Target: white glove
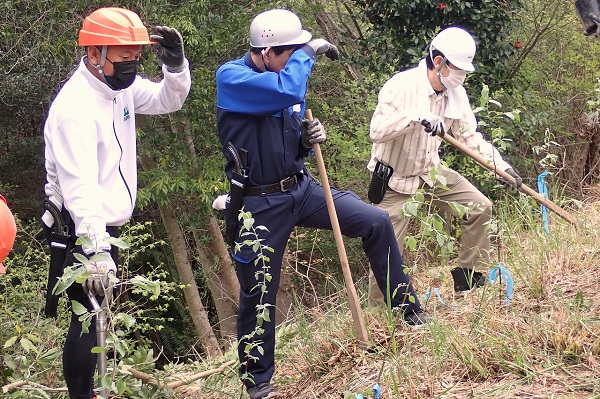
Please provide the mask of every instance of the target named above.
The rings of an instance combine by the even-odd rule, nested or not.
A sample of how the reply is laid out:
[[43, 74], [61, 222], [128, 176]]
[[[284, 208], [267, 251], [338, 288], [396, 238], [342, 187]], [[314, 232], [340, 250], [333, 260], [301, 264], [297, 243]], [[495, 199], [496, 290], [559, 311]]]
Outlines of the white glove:
[[213, 201], [212, 206], [215, 209], [221, 211], [227, 209], [227, 205], [229, 194], [222, 194], [224, 195], [220, 195]]
[[420, 118], [420, 122], [424, 129], [426, 133], [431, 133], [431, 136], [437, 136], [443, 137], [446, 131], [443, 119], [439, 116], [432, 114]]
[[83, 289], [86, 294], [89, 292], [96, 296], [104, 296], [105, 292], [105, 289], [109, 287], [110, 279], [110, 275], [115, 276], [116, 274], [117, 268], [115, 263], [108, 252], [101, 252], [91, 257], [89, 262], [84, 263], [85, 270], [90, 273], [90, 275], [83, 284]]
[[317, 55], [325, 54], [329, 58], [332, 60], [336, 60], [339, 59], [339, 52], [336, 46], [330, 43], [326, 40], [322, 38], [310, 40], [307, 44], [314, 50]]

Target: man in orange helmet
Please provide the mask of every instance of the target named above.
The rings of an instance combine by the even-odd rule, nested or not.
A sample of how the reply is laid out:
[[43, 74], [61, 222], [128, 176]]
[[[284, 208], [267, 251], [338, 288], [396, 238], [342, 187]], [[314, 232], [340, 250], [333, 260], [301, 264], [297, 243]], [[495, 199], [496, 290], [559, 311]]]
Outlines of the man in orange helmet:
[[[51, 105], [44, 130], [45, 148], [45, 165], [47, 173], [45, 212], [42, 216], [43, 225], [52, 250], [48, 296], [52, 297], [52, 288], [64, 267], [74, 263], [73, 253], [77, 252], [93, 259], [84, 264], [88, 278], [83, 284], [74, 283], [66, 290], [70, 299], [92, 308], [87, 295], [103, 296], [111, 275], [117, 275], [116, 248], [111, 246], [109, 237], [118, 237], [118, 228], [131, 217], [136, 199], [137, 183], [135, 114], [164, 114], [179, 110], [187, 97], [191, 84], [188, 62], [185, 57], [182, 37], [177, 30], [162, 26], [156, 27], [156, 34], [151, 36], [136, 13], [122, 8], [106, 7], [98, 9], [87, 16], [79, 33], [78, 45], [85, 47], [85, 54], [78, 67], [61, 89]], [[93, 384], [96, 356], [91, 351], [96, 344], [95, 323], [91, 324], [89, 333], [82, 335], [82, 324], [73, 312], [63, 352], [63, 366], [70, 399], [89, 399], [94, 397]], [[159, 82], [153, 82], [136, 74], [143, 45], [150, 45], [162, 62], [164, 78]], [[89, 237], [81, 247], [75, 244], [77, 237]], [[46, 314], [55, 315], [56, 309], [49, 309], [47, 300]]]
[[4, 197], [0, 195], [0, 274], [4, 274], [6, 273], [4, 265], [2, 263], [12, 249], [16, 236], [16, 224], [12, 213], [8, 207], [7, 203]]

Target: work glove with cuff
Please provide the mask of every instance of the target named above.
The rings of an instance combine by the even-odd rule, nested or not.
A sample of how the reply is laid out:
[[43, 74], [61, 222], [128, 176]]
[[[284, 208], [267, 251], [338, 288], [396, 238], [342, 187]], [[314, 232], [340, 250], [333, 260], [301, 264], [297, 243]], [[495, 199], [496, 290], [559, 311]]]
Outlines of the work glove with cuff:
[[156, 29], [157, 34], [150, 35], [150, 39], [156, 43], [152, 45], [152, 49], [161, 60], [169, 72], [174, 73], [181, 72], [185, 67], [184, 46], [182, 36], [176, 29], [165, 26], [157, 26]]
[[419, 118], [420, 123], [424, 128], [425, 132], [431, 134], [431, 136], [436, 136], [443, 137], [446, 131], [445, 125], [441, 117], [433, 114], [427, 115]]
[[504, 185], [508, 185], [517, 189], [518, 190], [521, 188], [522, 184], [522, 179], [519, 174], [515, 172], [513, 168], [509, 168], [505, 170], [506, 173], [515, 179], [515, 181], [514, 182], [510, 181], [506, 181], [505, 179], [501, 178], [499, 178], [500, 182]]
[[87, 262], [83, 262], [83, 266], [90, 275], [83, 284], [83, 289], [86, 294], [90, 293], [95, 296], [105, 296], [105, 291], [110, 285], [110, 279], [116, 277], [117, 268], [114, 261], [108, 252], [103, 251], [90, 256]]
[[339, 52], [336, 46], [330, 43], [326, 40], [322, 38], [316, 39], [311, 40], [306, 44], [313, 49], [318, 56], [324, 54], [331, 60], [339, 60]]
[[307, 148], [311, 148], [313, 144], [319, 143], [324, 143], [326, 140], [326, 133], [324, 127], [319, 120], [315, 118], [311, 122], [307, 119], [303, 119], [301, 125], [302, 138], [302, 142], [303, 146]]

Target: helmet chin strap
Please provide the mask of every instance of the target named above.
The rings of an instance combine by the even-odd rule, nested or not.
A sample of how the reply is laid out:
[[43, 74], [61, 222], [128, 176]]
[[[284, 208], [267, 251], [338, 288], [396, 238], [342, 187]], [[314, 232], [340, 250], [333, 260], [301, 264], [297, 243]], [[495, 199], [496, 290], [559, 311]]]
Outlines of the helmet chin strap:
[[107, 58], [107, 47], [105, 44], [101, 49], [101, 57], [100, 62], [99, 64], [95, 64], [88, 59], [90, 58], [86, 56], [86, 59], [87, 63], [97, 70], [99, 73], [102, 81], [110, 87], [110, 86], [106, 80], [103, 68], [105, 65]]
[[265, 49], [261, 50], [261, 57], [263, 62], [264, 68], [265, 66], [266, 71], [273, 72], [267, 65], [264, 59], [264, 57]]
[[436, 75], [441, 86], [445, 89], [447, 89], [443, 83], [442, 84], [441, 75], [441, 70], [443, 67], [447, 62], [447, 58], [444, 56], [443, 60], [441, 62], [439, 67], [437, 68], [435, 68], [436, 74]]

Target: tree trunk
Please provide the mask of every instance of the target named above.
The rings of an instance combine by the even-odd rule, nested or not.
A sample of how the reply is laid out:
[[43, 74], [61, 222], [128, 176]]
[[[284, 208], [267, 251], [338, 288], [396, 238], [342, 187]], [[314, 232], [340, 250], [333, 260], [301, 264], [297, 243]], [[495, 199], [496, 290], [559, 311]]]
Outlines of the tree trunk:
[[[210, 355], [220, 356], [222, 352], [217, 339], [210, 324], [208, 314], [204, 305], [201, 300], [195, 280], [190, 261], [184, 233], [180, 226], [175, 213], [171, 207], [164, 205], [160, 205], [159, 210], [173, 253], [175, 263], [180, 280], [185, 286], [183, 290], [187, 308], [203, 347], [206, 353]], [[156, 167], [154, 160], [148, 157], [139, 157], [139, 162], [142, 168], [146, 170]]]
[[205, 352], [211, 356], [219, 356], [223, 354], [209, 321], [208, 315], [200, 297], [191, 266], [188, 255], [185, 237], [172, 208], [162, 205], [159, 209], [172, 249], [176, 266], [180, 277], [181, 283], [185, 285], [183, 289], [189, 313], [191, 317]]
[[198, 235], [197, 230], [193, 233], [195, 245], [204, 274], [216, 308], [219, 321], [219, 327], [221, 335], [225, 340], [225, 347], [236, 337], [236, 318], [239, 302], [239, 295], [240, 287], [226, 246], [223, 239], [217, 220], [210, 215], [207, 220], [208, 233], [210, 238], [208, 242], [202, 240]]
[[276, 325], [279, 325], [288, 319], [292, 310], [293, 302], [293, 288], [291, 285], [291, 278], [290, 276], [292, 269], [290, 262], [290, 254], [286, 247], [286, 251], [283, 258], [281, 274], [279, 288], [276, 300]]
[[[325, 11], [325, 6], [321, 0], [304, 0], [314, 11], [314, 13], [317, 23], [321, 29], [325, 38], [331, 43], [337, 46], [340, 51], [345, 51], [345, 49], [339, 47], [339, 41], [340, 34], [344, 34], [354, 36], [351, 32], [347, 31], [342, 33], [340, 29], [329, 13]], [[363, 83], [364, 79], [363, 75], [356, 69], [347, 63], [343, 63], [343, 67], [347, 73], [353, 80]]]

